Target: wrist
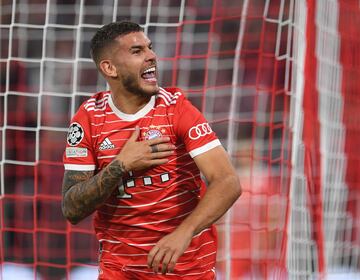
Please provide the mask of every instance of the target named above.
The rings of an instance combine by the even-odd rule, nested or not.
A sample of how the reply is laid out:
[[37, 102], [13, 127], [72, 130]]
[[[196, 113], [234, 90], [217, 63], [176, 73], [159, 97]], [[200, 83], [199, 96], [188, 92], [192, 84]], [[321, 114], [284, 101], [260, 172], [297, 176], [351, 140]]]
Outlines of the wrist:
[[122, 158], [118, 156], [114, 160], [118, 166], [119, 166], [123, 173], [127, 173], [127, 172], [131, 171], [131, 170], [126, 162]]
[[193, 224], [186, 221], [182, 222], [178, 228], [178, 230], [182, 232], [185, 236], [189, 236], [194, 237], [192, 236], [196, 235], [196, 229]]
[[124, 164], [121, 160], [117, 159], [116, 159], [112, 161], [107, 167], [108, 172], [114, 176], [115, 177], [121, 178], [123, 176], [128, 172]]

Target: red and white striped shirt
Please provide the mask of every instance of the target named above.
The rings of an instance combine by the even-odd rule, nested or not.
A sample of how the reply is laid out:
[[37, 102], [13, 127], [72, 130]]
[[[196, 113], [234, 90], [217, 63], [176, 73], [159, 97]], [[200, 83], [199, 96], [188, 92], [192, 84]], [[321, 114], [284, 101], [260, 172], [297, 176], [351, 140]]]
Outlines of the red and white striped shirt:
[[[169, 157], [169, 163], [139, 172], [131, 172], [123, 177], [118, 187], [107, 201], [95, 212], [94, 225], [97, 237], [101, 245], [101, 262], [116, 269], [141, 271], [145, 273], [153, 273], [147, 267], [147, 256], [152, 247], [164, 236], [170, 233], [194, 210], [205, 191], [205, 185], [200, 176], [200, 172], [192, 158], [221, 144], [203, 116], [184, 96], [178, 88], [161, 88], [159, 93], [151, 98], [148, 104], [135, 114], [129, 115], [118, 110], [113, 103], [110, 92], [100, 92], [83, 103], [73, 118], [69, 129], [67, 145], [63, 159], [66, 170], [84, 171], [89, 170], [99, 171], [112, 161], [132, 134], [136, 126], [140, 126], [141, 140], [164, 136], [168, 136], [176, 147], [175, 153]], [[213, 226], [194, 236], [189, 247], [179, 259], [174, 272], [179, 275], [200, 275], [214, 268], [216, 259], [216, 232]]]

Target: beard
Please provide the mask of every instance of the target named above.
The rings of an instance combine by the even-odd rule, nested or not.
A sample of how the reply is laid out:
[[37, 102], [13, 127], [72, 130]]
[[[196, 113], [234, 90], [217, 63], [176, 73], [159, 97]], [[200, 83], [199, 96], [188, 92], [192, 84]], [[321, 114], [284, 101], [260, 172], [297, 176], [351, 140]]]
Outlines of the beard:
[[122, 83], [124, 87], [127, 91], [132, 93], [138, 96], [143, 97], [150, 97], [158, 93], [158, 90], [150, 91], [143, 88], [142, 88], [136, 78], [134, 78], [134, 76], [130, 74], [126, 74], [128, 75], [121, 75]]

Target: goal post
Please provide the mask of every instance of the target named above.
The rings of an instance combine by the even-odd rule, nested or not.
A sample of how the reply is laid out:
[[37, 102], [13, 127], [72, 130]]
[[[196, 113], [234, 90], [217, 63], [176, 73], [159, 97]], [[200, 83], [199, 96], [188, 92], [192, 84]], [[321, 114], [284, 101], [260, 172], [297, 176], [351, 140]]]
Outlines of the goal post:
[[308, 0], [178, 0], [72, 0], [68, 1], [2, 0], [0, 12], [0, 236], [0, 279], [6, 280], [17, 275], [22, 279], [75, 279], [96, 278], [98, 245], [93, 232], [91, 216], [75, 227], [66, 222], [61, 212], [62, 157], [69, 121], [81, 103], [96, 92], [108, 88], [89, 56], [89, 42], [95, 31], [104, 24], [128, 18], [141, 24], [149, 37], [158, 56], [160, 85], [181, 87], [195, 106], [203, 112], [226, 149], [240, 177], [243, 193], [228, 213], [217, 222], [218, 235], [217, 280], [254, 279], [299, 279], [324, 277], [336, 279], [340, 274], [355, 278], [360, 274], [360, 124], [358, 111], [360, 107], [360, 33], [359, 1], [335, 0], [322, 1]]
[[358, 201], [360, 192], [358, 175], [360, 170], [359, 155], [354, 145], [360, 135], [360, 128], [357, 116], [352, 113], [359, 108], [360, 95], [354, 93], [359, 89], [359, 80], [350, 78], [359, 73], [359, 61], [357, 51], [359, 47], [358, 30], [352, 27], [358, 23], [360, 11], [358, 2], [350, 1], [308, 1], [296, 1], [294, 24], [294, 42], [291, 95], [293, 116], [291, 125], [293, 133], [292, 154], [292, 177], [290, 189], [287, 263], [289, 276], [292, 280], [313, 277], [324, 279], [337, 279], [341, 277], [358, 278], [360, 269], [359, 254], [359, 208]]

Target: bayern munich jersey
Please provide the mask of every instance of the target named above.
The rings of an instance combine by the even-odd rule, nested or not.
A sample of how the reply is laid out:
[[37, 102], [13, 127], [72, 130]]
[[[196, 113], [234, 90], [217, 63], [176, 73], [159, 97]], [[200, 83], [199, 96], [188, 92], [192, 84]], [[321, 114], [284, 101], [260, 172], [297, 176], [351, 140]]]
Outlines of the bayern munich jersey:
[[[147, 105], [135, 114], [126, 114], [118, 110], [113, 103], [110, 92], [100, 92], [83, 103], [73, 118], [69, 130], [66, 149], [63, 158], [65, 170], [88, 171], [94, 170], [96, 173], [112, 161], [132, 134], [137, 125], [140, 129], [140, 141], [167, 135], [176, 147], [175, 153], [169, 157], [169, 162], [151, 169], [128, 173], [119, 182], [118, 187], [111, 196], [96, 212], [94, 218], [94, 228], [100, 244], [100, 262], [111, 268], [143, 272], [146, 280], [146, 273], [153, 273], [147, 266], [147, 254], [163, 236], [172, 232], [195, 208], [205, 191], [205, 185], [201, 178], [200, 172], [192, 158], [220, 145], [219, 141], [202, 114], [186, 99], [179, 89], [174, 88], [160, 89], [159, 93], [151, 97]], [[214, 225], [193, 237], [191, 244], [178, 261], [173, 274], [184, 276], [189, 275], [199, 275], [215, 268], [216, 255], [216, 233]]]

